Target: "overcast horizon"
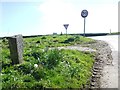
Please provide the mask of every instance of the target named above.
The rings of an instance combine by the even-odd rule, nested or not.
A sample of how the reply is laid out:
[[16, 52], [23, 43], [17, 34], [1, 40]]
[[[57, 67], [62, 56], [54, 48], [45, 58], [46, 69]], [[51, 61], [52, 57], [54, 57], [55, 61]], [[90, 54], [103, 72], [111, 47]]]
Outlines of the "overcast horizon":
[[66, 33], [65, 29], [63, 25], [64, 24], [69, 24], [68, 29], [68, 33], [83, 33], [84, 25], [84, 20], [81, 16], [81, 11], [84, 9], [88, 10], [88, 15], [86, 18], [86, 33], [109, 33], [111, 28], [111, 32], [117, 32], [118, 30], [118, 1], [120, 0], [97, 0], [99, 1], [91, 0], [92, 1], [84, 0], [35, 0], [33, 3], [31, 0], [23, 1], [16, 2], [13, 0], [11, 2], [7, 0], [1, 0], [0, 5], [0, 37], [7, 36], [11, 36], [19, 34], [26, 35], [40, 35], [56, 33], [60, 34], [62, 31], [62, 33]]

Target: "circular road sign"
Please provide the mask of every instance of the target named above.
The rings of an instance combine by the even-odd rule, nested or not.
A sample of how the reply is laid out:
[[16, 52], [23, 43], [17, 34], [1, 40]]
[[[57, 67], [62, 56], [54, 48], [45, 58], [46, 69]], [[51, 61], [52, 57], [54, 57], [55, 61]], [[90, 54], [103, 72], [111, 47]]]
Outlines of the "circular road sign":
[[86, 10], [82, 10], [81, 15], [83, 18], [87, 17], [88, 15], [88, 11]]

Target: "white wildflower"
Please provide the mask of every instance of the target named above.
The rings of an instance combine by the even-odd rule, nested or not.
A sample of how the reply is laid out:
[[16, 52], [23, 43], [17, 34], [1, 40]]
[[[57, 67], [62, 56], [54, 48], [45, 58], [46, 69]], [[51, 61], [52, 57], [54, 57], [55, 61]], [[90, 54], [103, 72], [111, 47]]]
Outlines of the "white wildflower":
[[40, 60], [39, 56], [38, 59], [39, 60]]
[[46, 50], [42, 49], [43, 52]]
[[37, 68], [39, 66], [36, 64], [34, 64], [34, 67]]

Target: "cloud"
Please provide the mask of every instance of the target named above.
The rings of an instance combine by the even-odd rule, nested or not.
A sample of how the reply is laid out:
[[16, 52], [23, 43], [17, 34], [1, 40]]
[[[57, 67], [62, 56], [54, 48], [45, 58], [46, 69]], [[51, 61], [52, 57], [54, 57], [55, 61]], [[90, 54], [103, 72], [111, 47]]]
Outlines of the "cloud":
[[112, 31], [117, 31], [117, 24], [118, 16], [117, 12], [118, 14], [117, 9], [117, 5], [113, 5], [107, 4], [109, 5], [105, 4], [107, 5], [101, 5], [101, 7], [92, 8], [88, 9], [91, 11], [89, 11], [89, 15], [87, 19], [87, 23], [88, 27], [87, 28], [88, 32], [92, 32], [90, 31], [95, 32], [109, 32], [110, 29], [114, 30]]
[[65, 33], [65, 29], [62, 25], [68, 23], [69, 25], [68, 29], [68, 33], [83, 33], [83, 28], [84, 20], [81, 16], [81, 12], [84, 8], [87, 9], [89, 13], [87, 18], [86, 19], [86, 32], [109, 32], [110, 29], [116, 30], [117, 28], [117, 5], [113, 4], [105, 4], [94, 7], [94, 4], [93, 6], [89, 5], [84, 7], [83, 6], [82, 4], [79, 4], [79, 6], [76, 6], [76, 4], [70, 2], [66, 2], [63, 0], [49, 0], [43, 3], [43, 4], [39, 6], [39, 10], [43, 13], [43, 16], [42, 21], [43, 21], [42, 25], [42, 29], [43, 29], [45, 33], [59, 32], [60, 33], [61, 31]]
[[41, 5], [40, 5], [39, 9], [43, 14], [43, 19], [42, 17], [43, 21], [42, 19], [43, 23], [43, 29], [48, 31], [49, 32], [48, 30], [52, 31], [50, 32], [57, 30], [59, 32], [63, 31], [64, 30], [66, 29], [63, 27], [63, 24], [69, 24], [71, 25], [67, 28], [69, 29], [69, 27], [71, 27], [78, 24], [75, 24], [79, 22], [77, 21], [80, 21], [81, 15], [80, 17], [80, 12], [78, 12], [73, 4], [66, 2], [63, 1], [65, 0], [50, 0], [46, 2]]

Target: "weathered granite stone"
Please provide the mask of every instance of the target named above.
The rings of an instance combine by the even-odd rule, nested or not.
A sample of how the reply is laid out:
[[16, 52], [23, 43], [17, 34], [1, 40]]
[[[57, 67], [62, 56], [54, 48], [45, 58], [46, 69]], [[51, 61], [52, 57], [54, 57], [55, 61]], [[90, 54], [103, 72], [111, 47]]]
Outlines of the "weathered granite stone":
[[23, 40], [22, 35], [15, 35], [17, 36], [10, 37], [8, 38], [9, 42], [10, 51], [11, 61], [12, 59], [12, 64], [17, 64], [22, 63], [23, 59]]

